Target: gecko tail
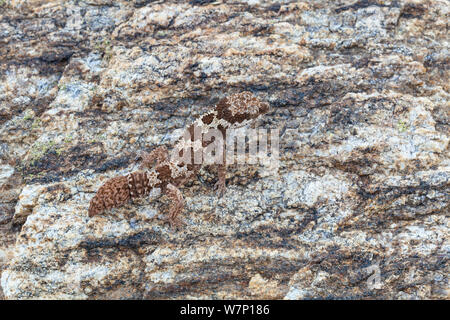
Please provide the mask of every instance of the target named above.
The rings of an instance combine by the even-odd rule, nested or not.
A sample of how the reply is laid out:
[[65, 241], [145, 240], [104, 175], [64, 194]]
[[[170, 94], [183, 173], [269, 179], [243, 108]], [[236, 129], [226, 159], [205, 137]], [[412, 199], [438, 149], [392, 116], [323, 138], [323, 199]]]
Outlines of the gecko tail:
[[108, 180], [101, 186], [95, 196], [91, 199], [90, 204], [88, 211], [89, 218], [99, 214], [100, 214], [106, 210], [117, 207], [129, 201], [131, 197], [130, 196], [130, 190], [128, 182], [127, 176], [119, 176]]
[[140, 198], [149, 194], [152, 189], [159, 182], [156, 172], [152, 171], [136, 171], [124, 176], [115, 177], [108, 180], [100, 187], [96, 195], [91, 199], [88, 214], [91, 217], [100, 214], [106, 210], [118, 207], [126, 203], [131, 199]]

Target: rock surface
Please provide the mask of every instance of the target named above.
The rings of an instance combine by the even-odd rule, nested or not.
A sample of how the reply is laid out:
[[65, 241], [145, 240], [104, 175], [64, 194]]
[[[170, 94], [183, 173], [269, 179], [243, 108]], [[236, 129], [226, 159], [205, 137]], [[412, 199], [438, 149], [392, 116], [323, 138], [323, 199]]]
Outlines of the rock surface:
[[[209, 1], [123, 1], [95, 0], [83, 1], [0, 0], [0, 244], [1, 299], [101, 299], [248, 298], [279, 299], [332, 298], [449, 299], [449, 250], [449, 52], [448, 40], [449, 3], [443, 0], [282, 1], [235, 1], [231, 4]], [[135, 154], [169, 142], [171, 135], [226, 94], [248, 90], [271, 104], [272, 110], [259, 124], [262, 128], [280, 128], [280, 166], [276, 175], [259, 166], [231, 166], [228, 171], [228, 190], [222, 199], [211, 191], [217, 177], [214, 170], [205, 169], [183, 191], [186, 201], [185, 226], [174, 232], [163, 220], [168, 201], [146, 199], [89, 219], [86, 212], [92, 195], [106, 179], [135, 170]]]

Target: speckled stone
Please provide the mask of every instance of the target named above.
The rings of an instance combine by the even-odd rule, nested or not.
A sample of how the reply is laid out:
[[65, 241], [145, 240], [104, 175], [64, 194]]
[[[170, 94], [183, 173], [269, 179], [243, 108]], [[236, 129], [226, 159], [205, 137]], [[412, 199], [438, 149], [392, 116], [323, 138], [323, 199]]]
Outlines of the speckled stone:
[[[235, 1], [231, 4], [206, 1], [78, 1], [8, 0], [0, 2], [0, 299], [182, 299], [259, 299], [449, 299], [449, 205], [450, 201], [448, 28], [449, 2], [442, 0], [357, 1]], [[273, 109], [258, 123], [258, 127], [280, 129], [280, 164], [276, 171], [258, 165], [232, 165], [227, 172], [228, 189], [221, 199], [212, 190], [217, 177], [213, 168], [202, 168], [197, 179], [181, 190], [186, 198], [185, 225], [174, 232], [164, 221], [168, 208], [167, 198], [143, 199], [89, 219], [87, 211], [91, 197], [107, 179], [136, 170], [138, 152], [169, 143], [183, 127], [225, 95], [249, 89]]]

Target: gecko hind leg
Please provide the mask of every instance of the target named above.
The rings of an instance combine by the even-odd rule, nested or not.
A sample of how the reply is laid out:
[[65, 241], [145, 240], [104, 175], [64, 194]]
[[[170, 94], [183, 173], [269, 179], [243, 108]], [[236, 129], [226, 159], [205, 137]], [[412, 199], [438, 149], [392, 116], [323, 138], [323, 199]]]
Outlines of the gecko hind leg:
[[169, 159], [169, 154], [167, 149], [165, 146], [161, 146], [154, 149], [149, 153], [142, 151], [140, 153], [140, 157], [142, 158], [142, 162], [140, 168], [143, 169], [148, 168], [150, 169], [156, 160], [156, 165], [157, 165]]
[[177, 187], [171, 184], [167, 184], [167, 194], [168, 196], [172, 201], [173, 202], [170, 207], [169, 211], [169, 215], [167, 219], [172, 228], [178, 226], [182, 225], [183, 223], [178, 216], [183, 210], [184, 209], [185, 201], [181, 192]]

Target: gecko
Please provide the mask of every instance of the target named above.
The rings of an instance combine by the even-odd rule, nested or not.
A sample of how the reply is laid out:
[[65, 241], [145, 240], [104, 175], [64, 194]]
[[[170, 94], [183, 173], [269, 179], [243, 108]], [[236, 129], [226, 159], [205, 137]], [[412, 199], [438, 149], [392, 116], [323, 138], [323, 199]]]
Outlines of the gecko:
[[[109, 209], [119, 207], [131, 200], [147, 196], [154, 190], [161, 195], [167, 195], [171, 202], [169, 209], [168, 221], [172, 227], [182, 224], [178, 216], [184, 209], [185, 201], [180, 189], [187, 181], [196, 175], [202, 165], [192, 160], [195, 153], [191, 152], [192, 158], [188, 159], [180, 156], [189, 148], [193, 150], [207, 147], [210, 143], [203, 141], [202, 136], [213, 130], [219, 130], [225, 139], [227, 129], [234, 129], [248, 125], [269, 111], [269, 103], [261, 101], [250, 92], [246, 91], [224, 97], [208, 112], [197, 118], [187, 129], [190, 134], [179, 139], [173, 148], [172, 152], [176, 152], [180, 157], [170, 157], [168, 149], [164, 146], [159, 146], [149, 153], [141, 151], [140, 156], [142, 161], [138, 171], [132, 172], [126, 175], [115, 177], [108, 180], [100, 187], [90, 202], [88, 212], [89, 218], [99, 214]], [[224, 194], [226, 182], [226, 164], [224, 159], [223, 163], [218, 165], [218, 180], [215, 186], [220, 197]], [[194, 133], [198, 129], [202, 134], [198, 140]]]

